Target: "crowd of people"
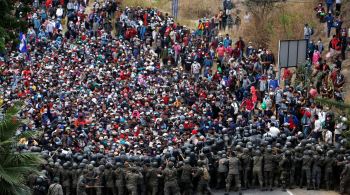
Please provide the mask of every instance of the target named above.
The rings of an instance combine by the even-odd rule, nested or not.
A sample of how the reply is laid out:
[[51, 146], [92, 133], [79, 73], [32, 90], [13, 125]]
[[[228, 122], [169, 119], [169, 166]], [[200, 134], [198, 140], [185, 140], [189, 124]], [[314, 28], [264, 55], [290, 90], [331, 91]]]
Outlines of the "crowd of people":
[[[18, 130], [18, 134], [28, 131], [43, 131], [42, 137], [22, 139], [17, 150], [39, 152], [48, 162], [41, 167], [41, 175], [28, 175], [28, 184], [35, 194], [114, 194], [211, 194], [213, 189], [224, 190], [228, 195], [233, 189], [241, 194], [243, 189], [256, 188], [264, 191], [297, 187], [317, 190], [321, 189], [336, 190], [349, 195], [350, 169], [350, 152], [347, 148], [348, 141], [341, 134], [348, 129], [346, 116], [337, 114], [314, 99], [322, 94], [318, 81], [308, 86], [302, 84], [293, 85], [293, 71], [285, 70], [283, 76], [283, 85], [279, 84], [275, 68], [275, 57], [268, 48], [257, 48], [250, 42], [246, 45], [243, 38], [234, 39], [228, 35], [222, 36], [218, 32], [219, 24], [209, 22], [205, 29], [190, 30], [174, 21], [172, 17], [152, 8], [122, 8], [112, 0], [97, 0], [92, 3], [91, 11], [87, 11], [88, 1], [73, 0], [65, 1], [50, 0], [44, 1], [34, 0], [32, 12], [25, 16], [30, 25], [27, 34], [27, 52], [12, 51], [1, 59], [2, 70], [0, 82], [4, 92], [0, 97], [0, 104], [4, 111], [18, 101], [23, 101], [24, 105], [19, 117], [28, 121]], [[318, 74], [333, 72], [329, 84], [333, 84], [338, 91], [344, 83], [344, 76], [341, 72], [341, 58], [337, 58], [335, 66], [326, 65], [331, 61], [314, 61], [312, 56], [312, 65], [305, 66]]]

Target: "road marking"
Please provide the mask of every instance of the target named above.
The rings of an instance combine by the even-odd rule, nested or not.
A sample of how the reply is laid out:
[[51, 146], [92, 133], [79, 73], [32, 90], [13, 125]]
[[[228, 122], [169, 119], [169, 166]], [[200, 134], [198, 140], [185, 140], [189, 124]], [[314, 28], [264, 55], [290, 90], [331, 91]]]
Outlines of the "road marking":
[[287, 190], [287, 192], [289, 195], [293, 195], [293, 193], [291, 191]]

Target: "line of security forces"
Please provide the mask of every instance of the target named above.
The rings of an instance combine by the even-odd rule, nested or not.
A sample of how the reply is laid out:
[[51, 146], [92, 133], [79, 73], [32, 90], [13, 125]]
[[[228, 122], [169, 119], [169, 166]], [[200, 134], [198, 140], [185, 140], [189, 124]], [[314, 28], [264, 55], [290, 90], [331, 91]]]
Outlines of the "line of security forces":
[[223, 190], [228, 194], [234, 190], [241, 194], [243, 190], [254, 188], [263, 191], [271, 191], [280, 187], [283, 191], [296, 187], [316, 190], [320, 189], [331, 190], [338, 190], [343, 194], [349, 194], [350, 172], [350, 151], [345, 149], [346, 139], [342, 140], [339, 145], [333, 146], [326, 144], [318, 143], [314, 138], [303, 139], [293, 136], [286, 137], [282, 134], [276, 138], [259, 136], [253, 133], [245, 136], [235, 135], [230, 137], [218, 135], [213, 138], [209, 138], [204, 142], [199, 141], [196, 145], [190, 144], [185, 144], [181, 147], [163, 153], [159, 150], [157, 156], [152, 156], [121, 152], [118, 157], [111, 154], [65, 154], [60, 151], [52, 157], [46, 150], [41, 153], [47, 159], [48, 163], [44, 165], [40, 176], [29, 176], [29, 184], [33, 189], [35, 195], [42, 195], [47, 193], [49, 184], [55, 177], [61, 185], [65, 194], [89, 195], [102, 194], [120, 195], [127, 194], [136, 195], [181, 194], [185, 195], [196, 194], [212, 194], [212, 189]]

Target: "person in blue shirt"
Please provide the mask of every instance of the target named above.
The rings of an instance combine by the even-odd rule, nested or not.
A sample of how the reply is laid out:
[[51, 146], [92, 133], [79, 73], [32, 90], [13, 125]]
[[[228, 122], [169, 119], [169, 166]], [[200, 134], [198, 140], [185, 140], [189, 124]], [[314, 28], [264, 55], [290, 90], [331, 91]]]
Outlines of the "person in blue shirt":
[[333, 8], [334, 0], [326, 0], [327, 10], [327, 12], [329, 12], [333, 10]]
[[334, 21], [334, 17], [330, 11], [327, 16], [326, 15], [325, 19], [327, 23], [327, 36], [330, 37], [331, 28], [333, 27]]
[[232, 42], [228, 34], [226, 34], [226, 36], [224, 40], [223, 39], [223, 44], [226, 49], [229, 45], [231, 45]]

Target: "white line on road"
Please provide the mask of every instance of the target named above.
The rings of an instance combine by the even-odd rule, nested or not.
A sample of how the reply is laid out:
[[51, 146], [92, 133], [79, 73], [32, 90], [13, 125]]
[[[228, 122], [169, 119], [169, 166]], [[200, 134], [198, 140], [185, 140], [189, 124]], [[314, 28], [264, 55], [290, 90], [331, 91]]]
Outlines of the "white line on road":
[[291, 191], [287, 190], [287, 192], [289, 195], [293, 195], [293, 193]]

